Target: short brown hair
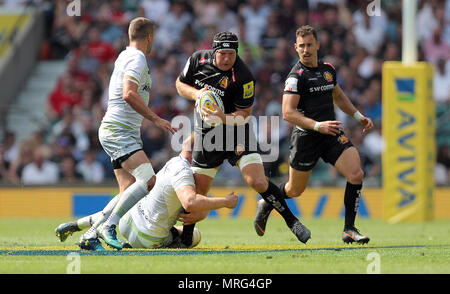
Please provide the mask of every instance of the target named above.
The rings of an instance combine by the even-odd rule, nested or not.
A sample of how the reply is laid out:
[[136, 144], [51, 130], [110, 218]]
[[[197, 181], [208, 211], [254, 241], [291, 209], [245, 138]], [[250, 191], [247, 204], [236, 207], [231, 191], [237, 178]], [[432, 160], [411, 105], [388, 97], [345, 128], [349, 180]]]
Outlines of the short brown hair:
[[149, 19], [142, 17], [137, 17], [131, 21], [129, 26], [128, 33], [130, 41], [138, 40], [142, 40], [146, 38], [149, 34], [153, 34], [155, 23]]
[[317, 34], [315, 30], [312, 26], [308, 25], [304, 25], [297, 29], [296, 34], [296, 38], [300, 37], [299, 36], [303, 37], [307, 35], [313, 35], [316, 41], [317, 39]]

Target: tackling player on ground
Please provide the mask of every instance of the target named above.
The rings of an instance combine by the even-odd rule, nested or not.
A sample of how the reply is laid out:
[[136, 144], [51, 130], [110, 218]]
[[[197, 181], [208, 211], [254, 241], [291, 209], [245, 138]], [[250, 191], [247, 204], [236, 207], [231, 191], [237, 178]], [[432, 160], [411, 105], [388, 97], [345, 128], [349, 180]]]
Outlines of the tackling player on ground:
[[[354, 224], [358, 208], [363, 178], [363, 173], [358, 152], [344, 133], [342, 123], [335, 120], [334, 104], [349, 116], [353, 117], [364, 126], [363, 132], [369, 131], [373, 126], [371, 119], [361, 114], [354, 106], [336, 82], [336, 72], [334, 67], [329, 63], [318, 61], [318, 50], [320, 45], [314, 28], [308, 25], [299, 28], [296, 33], [295, 49], [299, 56], [299, 60], [289, 74], [285, 84], [282, 106], [283, 118], [295, 126], [291, 138], [289, 180], [281, 185], [280, 189], [286, 198], [300, 196], [305, 189], [312, 169], [320, 158], [333, 165], [347, 180], [344, 198], [345, 212], [345, 223], [342, 238], [345, 243], [353, 242], [364, 243], [369, 242], [369, 238], [360, 234]], [[258, 235], [262, 236], [272, 207], [264, 201], [259, 201], [255, 223], [255, 228]]]
[[140, 137], [140, 128], [144, 118], [150, 120], [167, 133], [173, 133], [177, 131], [170, 123], [156, 115], [148, 106], [151, 81], [146, 57], [150, 54], [154, 38], [155, 23], [148, 19], [140, 17], [133, 19], [130, 23], [128, 32], [129, 38], [129, 46], [121, 52], [114, 64], [114, 70], [110, 79], [108, 107], [99, 129], [99, 138], [101, 145], [112, 161], [115, 175], [119, 185], [119, 198], [114, 206], [108, 219], [100, 218], [87, 233], [81, 236], [79, 246], [84, 249], [90, 249], [91, 245], [95, 247], [100, 236], [109, 246], [121, 250], [121, 245], [117, 239], [115, 229], [121, 217], [152, 189], [156, 179], [151, 163], [142, 149], [142, 141]]
[[[191, 137], [184, 141], [181, 154], [170, 159], [156, 175], [156, 181], [153, 189], [121, 218], [119, 224], [119, 231], [127, 240], [132, 248], [188, 248], [196, 246], [200, 240], [199, 231], [195, 229], [198, 235], [190, 246], [184, 245], [181, 239], [182, 227], [174, 226], [182, 210], [192, 213], [197, 213], [196, 219], [204, 219], [209, 211], [225, 207], [231, 209], [236, 206], [238, 198], [233, 192], [224, 197], [207, 197], [196, 193], [196, 188], [193, 173], [191, 169], [192, 151], [192, 141]], [[84, 217], [76, 221], [62, 224], [56, 228], [56, 234], [62, 243], [68, 236], [77, 231], [83, 230], [101, 218], [107, 217], [111, 212], [110, 208], [118, 198], [114, 197], [104, 210], [92, 215]], [[97, 251], [105, 250], [99, 241], [87, 249]]]
[[[224, 107], [224, 112], [218, 107], [214, 110], [204, 109], [206, 116], [216, 116], [223, 122], [218, 126], [212, 127], [202, 122], [199, 114], [195, 112], [195, 138], [192, 164], [197, 185], [198, 193], [206, 195], [221, 164], [226, 160], [232, 165], [240, 168], [243, 177], [247, 184], [256, 191], [282, 215], [288, 226], [301, 242], [306, 243], [310, 236], [310, 232], [292, 213], [288, 207], [278, 187], [266, 178], [261, 157], [256, 148], [256, 137], [247, 121], [251, 113], [254, 97], [255, 81], [251, 72], [237, 54], [238, 44], [238, 39], [236, 35], [230, 32], [220, 32], [213, 38], [212, 50], [203, 50], [195, 52], [188, 60], [176, 83], [177, 90], [180, 95], [190, 100], [197, 101], [205, 89], [211, 90], [222, 100]], [[182, 236], [189, 242], [189, 235]], [[189, 227], [185, 228], [183, 232], [189, 232]], [[214, 140], [209, 141], [213, 136]]]

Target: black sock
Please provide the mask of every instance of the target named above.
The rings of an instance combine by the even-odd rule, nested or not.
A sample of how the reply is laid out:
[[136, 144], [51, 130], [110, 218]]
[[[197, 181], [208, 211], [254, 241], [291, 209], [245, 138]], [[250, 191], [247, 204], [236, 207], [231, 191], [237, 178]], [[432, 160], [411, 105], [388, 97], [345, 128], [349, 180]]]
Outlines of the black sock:
[[347, 181], [344, 198], [345, 214], [345, 229], [354, 227], [354, 224], [359, 205], [361, 189], [362, 188], [362, 184], [354, 185], [348, 182]]
[[289, 197], [286, 192], [285, 187], [286, 184], [288, 184], [284, 182], [280, 184], [279, 187], [281, 194], [282, 195], [284, 199], [289, 199]]
[[274, 184], [270, 180], [269, 185], [267, 190], [260, 194], [266, 202], [272, 205], [275, 210], [283, 217], [288, 227], [291, 227], [297, 219], [293, 214], [287, 205], [285, 200], [281, 193], [279, 188]]
[[[183, 229], [182, 233], [180, 237], [182, 241], [183, 244], [189, 247], [190, 245], [191, 247], [193, 236], [193, 232], [195, 227], [195, 223], [193, 224], [187, 225], [183, 225]], [[183, 213], [189, 213], [187, 212], [186, 212], [183, 208]]]
[[178, 236], [179, 238], [179, 233], [177, 229], [175, 227], [171, 227], [170, 231], [169, 231], [172, 236], [173, 240], [175, 240]]

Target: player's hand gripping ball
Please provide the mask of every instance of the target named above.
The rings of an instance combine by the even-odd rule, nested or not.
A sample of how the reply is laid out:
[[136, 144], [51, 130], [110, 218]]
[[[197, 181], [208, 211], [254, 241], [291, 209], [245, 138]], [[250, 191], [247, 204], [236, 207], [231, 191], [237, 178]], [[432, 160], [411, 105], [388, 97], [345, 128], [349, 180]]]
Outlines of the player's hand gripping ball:
[[224, 109], [224, 106], [222, 101], [221, 98], [216, 95], [213, 91], [209, 90], [207, 90], [202, 93], [198, 101], [197, 106], [197, 111], [198, 111], [200, 115], [202, 120], [208, 125], [212, 127], [219, 126], [222, 122], [219, 117], [211, 116], [206, 116], [202, 108], [206, 108], [214, 111], [215, 110], [214, 106], [214, 102], [222, 111], [223, 113]]

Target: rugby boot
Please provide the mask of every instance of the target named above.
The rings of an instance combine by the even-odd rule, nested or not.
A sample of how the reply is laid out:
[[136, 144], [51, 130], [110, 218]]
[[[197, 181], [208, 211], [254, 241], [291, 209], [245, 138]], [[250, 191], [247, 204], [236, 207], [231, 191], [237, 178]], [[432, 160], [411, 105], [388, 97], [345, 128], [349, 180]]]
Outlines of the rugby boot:
[[87, 239], [82, 236], [81, 236], [79, 241], [77, 245], [82, 249], [92, 251], [106, 251], [106, 250], [102, 245], [99, 239], [97, 238], [91, 238]]
[[55, 230], [55, 233], [58, 238], [59, 238], [60, 242], [64, 242], [68, 237], [69, 236], [73, 234], [74, 232], [81, 231], [76, 222], [67, 222], [69, 223], [64, 223], [59, 225]]
[[345, 228], [342, 234], [342, 240], [346, 243], [351, 243], [356, 242], [359, 244], [365, 244], [369, 242], [370, 240], [370, 238], [366, 236], [360, 234], [360, 232], [355, 227], [351, 227], [351, 228]]
[[310, 230], [299, 221], [297, 220], [290, 228], [293, 233], [295, 234], [299, 241], [300, 241], [305, 244], [306, 244], [309, 239], [311, 238], [311, 234]]
[[122, 249], [122, 246], [117, 238], [116, 227], [116, 225], [105, 225], [104, 227], [103, 225], [99, 233], [99, 237], [103, 239], [107, 245], [108, 245], [115, 249], [120, 250]]
[[262, 199], [258, 201], [257, 210], [256, 216], [254, 222], [254, 227], [256, 232], [259, 236], [263, 236], [265, 234], [265, 230], [268, 218], [270, 214], [273, 209], [273, 207], [263, 199]]

